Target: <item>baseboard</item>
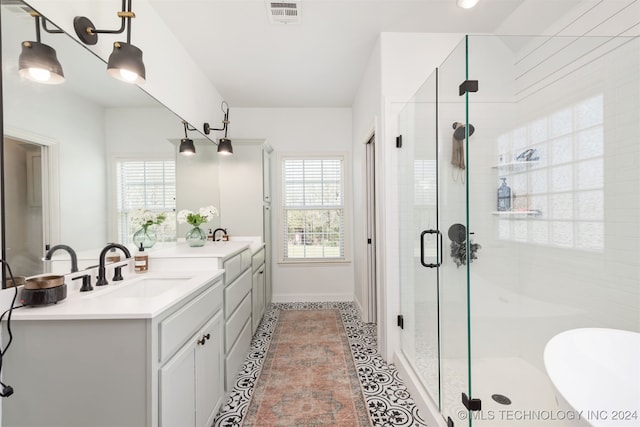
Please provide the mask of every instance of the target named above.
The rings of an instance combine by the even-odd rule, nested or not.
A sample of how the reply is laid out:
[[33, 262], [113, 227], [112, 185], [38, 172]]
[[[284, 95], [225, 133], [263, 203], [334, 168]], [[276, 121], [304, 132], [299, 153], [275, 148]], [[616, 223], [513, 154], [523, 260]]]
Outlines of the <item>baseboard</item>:
[[422, 417], [428, 426], [447, 427], [446, 422], [439, 412], [437, 405], [431, 398], [420, 382], [405, 356], [399, 352], [394, 352], [394, 363], [398, 371], [417, 407]]
[[367, 319], [365, 319], [365, 313], [362, 306], [361, 305], [360, 301], [356, 298], [355, 297], [353, 301], [356, 306], [357, 310], [358, 309], [360, 316], [361, 319], [366, 322], [369, 320]]
[[278, 295], [274, 294], [272, 298], [272, 302], [277, 303], [307, 302], [322, 302], [345, 301], [354, 302], [354, 294], [296, 294]]

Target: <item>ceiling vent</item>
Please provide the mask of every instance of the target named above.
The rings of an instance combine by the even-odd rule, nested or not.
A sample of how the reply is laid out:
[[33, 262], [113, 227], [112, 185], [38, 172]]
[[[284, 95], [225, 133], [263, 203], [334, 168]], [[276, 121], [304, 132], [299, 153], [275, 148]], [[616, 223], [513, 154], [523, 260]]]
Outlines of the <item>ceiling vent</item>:
[[270, 22], [274, 24], [283, 24], [300, 23], [300, 0], [294, 0], [292, 1], [283, 1], [279, 2], [273, 1], [267, 1], [267, 5]]

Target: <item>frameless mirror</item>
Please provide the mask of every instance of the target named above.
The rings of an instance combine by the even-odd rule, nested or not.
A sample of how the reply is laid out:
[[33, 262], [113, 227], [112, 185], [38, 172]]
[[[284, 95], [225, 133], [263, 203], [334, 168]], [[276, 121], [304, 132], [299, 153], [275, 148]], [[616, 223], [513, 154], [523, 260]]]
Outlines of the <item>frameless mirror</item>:
[[[2, 256], [11, 264], [14, 275], [29, 276], [43, 272], [42, 258], [47, 245], [67, 244], [78, 252], [99, 250], [108, 242], [117, 239], [117, 211], [114, 158], [176, 159], [177, 148], [174, 142], [184, 136], [182, 119], [137, 86], [117, 81], [107, 75], [105, 62], [65, 33], [50, 33], [41, 28], [41, 41], [55, 49], [64, 72], [65, 83], [54, 85], [41, 84], [19, 77], [18, 64], [22, 41], [36, 41], [36, 21], [30, 14], [31, 8], [25, 3], [13, 0], [3, 0], [1, 4], [3, 105], [4, 205], [2, 212], [4, 223]], [[218, 185], [215, 166], [206, 177], [208, 191], [204, 203], [217, 205]], [[178, 198], [176, 208], [198, 209], [200, 206], [186, 206]], [[194, 133], [189, 138], [206, 141], [215, 148], [205, 136]], [[185, 191], [189, 191], [188, 181], [177, 176], [178, 183], [184, 182]], [[47, 29], [56, 30], [55, 23], [47, 22]], [[186, 196], [185, 203], [195, 202]], [[177, 165], [179, 171], [188, 169]], [[216, 157], [208, 156], [215, 163]]]

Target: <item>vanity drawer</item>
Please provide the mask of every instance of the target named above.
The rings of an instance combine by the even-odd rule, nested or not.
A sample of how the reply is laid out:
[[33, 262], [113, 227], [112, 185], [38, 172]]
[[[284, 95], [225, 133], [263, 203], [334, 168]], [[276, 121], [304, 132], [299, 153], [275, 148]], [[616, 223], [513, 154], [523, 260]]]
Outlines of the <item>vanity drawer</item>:
[[265, 262], [265, 250], [266, 249], [262, 248], [252, 256], [252, 271], [257, 271], [260, 266]]
[[247, 356], [251, 341], [251, 321], [248, 319], [235, 343], [225, 359], [225, 383], [227, 392], [233, 389], [235, 377], [241, 368]]
[[251, 266], [252, 260], [252, 254], [251, 250], [247, 248], [241, 254], [241, 271], [243, 271], [247, 269]]
[[251, 290], [252, 286], [252, 280], [251, 271], [247, 270], [237, 279], [231, 284], [225, 287], [224, 292], [225, 300], [224, 304], [225, 316], [226, 320], [232, 314], [238, 305]]
[[158, 334], [159, 340], [159, 361], [167, 359], [178, 349], [214, 314], [222, 307], [222, 282], [218, 279], [216, 283], [165, 319], [160, 322]]
[[227, 319], [225, 326], [225, 353], [229, 352], [237, 337], [248, 319], [251, 318], [252, 306], [252, 299], [250, 295], [247, 295], [232, 315]]
[[240, 253], [234, 256], [223, 262], [223, 268], [225, 271], [224, 275], [225, 277], [225, 286], [233, 282], [243, 270], [241, 269], [242, 263], [242, 258]]

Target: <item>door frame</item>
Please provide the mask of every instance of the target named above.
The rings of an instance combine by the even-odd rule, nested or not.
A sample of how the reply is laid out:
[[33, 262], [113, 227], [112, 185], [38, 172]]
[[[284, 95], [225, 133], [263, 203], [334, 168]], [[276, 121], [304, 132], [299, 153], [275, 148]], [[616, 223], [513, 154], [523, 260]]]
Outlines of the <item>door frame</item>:
[[378, 265], [377, 246], [377, 200], [378, 200], [376, 180], [376, 133], [373, 129], [364, 145], [364, 151], [363, 162], [364, 166], [363, 171], [364, 180], [363, 185], [363, 200], [365, 208], [366, 218], [364, 225], [364, 252], [365, 256], [364, 277], [364, 281], [363, 285], [366, 303], [366, 309], [367, 313], [366, 320], [369, 323], [377, 323], [378, 317], [378, 278], [377, 269]]
[[[43, 232], [43, 242], [45, 247], [53, 242], [59, 242], [60, 238], [60, 210], [59, 167], [59, 144], [57, 140], [49, 137], [19, 128], [7, 126], [4, 130], [3, 138], [7, 138], [26, 143], [40, 146], [42, 158], [42, 194]], [[6, 251], [6, 243], [3, 238], [1, 250], [3, 259]]]

